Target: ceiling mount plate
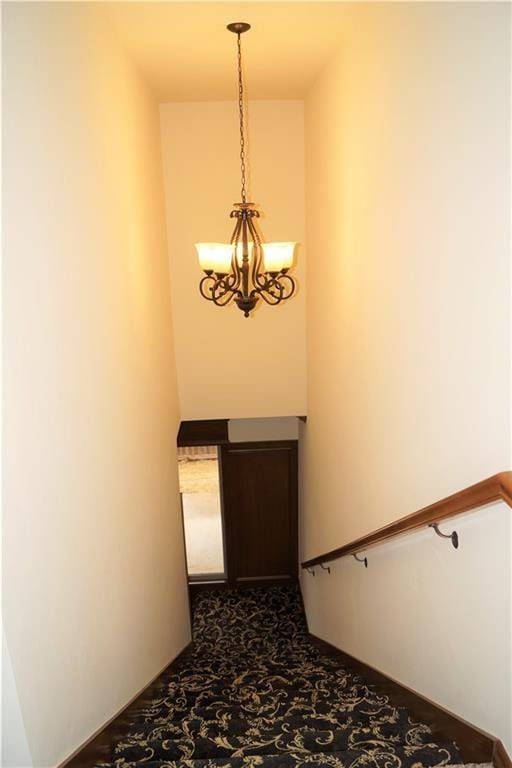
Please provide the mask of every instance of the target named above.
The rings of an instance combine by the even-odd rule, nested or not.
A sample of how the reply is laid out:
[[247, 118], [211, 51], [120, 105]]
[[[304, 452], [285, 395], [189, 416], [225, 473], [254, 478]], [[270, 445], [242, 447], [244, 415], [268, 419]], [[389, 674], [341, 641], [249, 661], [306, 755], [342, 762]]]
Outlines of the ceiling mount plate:
[[241, 34], [247, 31], [251, 28], [250, 24], [243, 22], [235, 22], [227, 25], [227, 29], [232, 32], [237, 34]]

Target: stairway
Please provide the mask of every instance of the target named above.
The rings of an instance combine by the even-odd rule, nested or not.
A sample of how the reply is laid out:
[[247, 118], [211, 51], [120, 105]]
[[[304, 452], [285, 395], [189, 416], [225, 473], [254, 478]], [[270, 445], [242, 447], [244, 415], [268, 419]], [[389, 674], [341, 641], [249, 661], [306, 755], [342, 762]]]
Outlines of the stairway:
[[388, 698], [330, 656], [323, 655], [308, 635], [299, 590], [295, 585], [235, 591], [231, 590], [203, 593], [195, 598], [193, 625], [193, 644], [180, 660], [179, 666], [163, 676], [151, 702], [137, 713], [128, 734], [114, 744], [110, 762], [96, 763], [103, 768], [260, 768], [425, 768], [463, 763], [454, 743], [436, 743], [428, 726], [413, 721], [405, 708], [395, 706]]

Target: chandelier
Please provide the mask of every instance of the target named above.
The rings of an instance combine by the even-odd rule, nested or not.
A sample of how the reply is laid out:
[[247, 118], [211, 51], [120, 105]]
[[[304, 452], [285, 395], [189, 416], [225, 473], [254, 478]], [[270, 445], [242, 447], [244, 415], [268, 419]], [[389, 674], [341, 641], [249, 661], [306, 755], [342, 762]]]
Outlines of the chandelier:
[[200, 265], [205, 274], [199, 285], [201, 296], [219, 306], [225, 306], [233, 299], [246, 318], [254, 308], [260, 297], [269, 305], [276, 305], [291, 297], [295, 290], [295, 282], [288, 272], [292, 265], [296, 242], [263, 242], [255, 222], [261, 216], [254, 203], [247, 201], [244, 108], [244, 96], [242, 70], [241, 35], [250, 29], [250, 25], [242, 22], [228, 24], [227, 29], [237, 35], [238, 89], [241, 178], [241, 202], [235, 203], [229, 217], [235, 220], [233, 232], [229, 243], [196, 243], [196, 247]]

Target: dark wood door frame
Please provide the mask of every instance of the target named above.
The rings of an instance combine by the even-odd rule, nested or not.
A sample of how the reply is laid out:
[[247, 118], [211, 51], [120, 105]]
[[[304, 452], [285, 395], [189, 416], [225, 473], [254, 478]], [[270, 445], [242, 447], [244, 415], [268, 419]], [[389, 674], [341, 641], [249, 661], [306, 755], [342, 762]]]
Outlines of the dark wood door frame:
[[228, 443], [228, 419], [216, 419], [210, 420], [182, 421], [178, 432], [177, 443], [178, 447], [197, 446], [216, 445], [220, 446]]

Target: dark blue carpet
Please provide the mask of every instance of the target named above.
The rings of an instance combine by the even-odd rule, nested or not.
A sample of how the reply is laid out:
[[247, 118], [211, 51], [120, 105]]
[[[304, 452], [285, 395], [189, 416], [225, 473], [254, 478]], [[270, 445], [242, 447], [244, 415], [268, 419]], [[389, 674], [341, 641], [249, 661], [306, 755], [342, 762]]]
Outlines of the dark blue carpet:
[[308, 636], [298, 587], [290, 586], [203, 593], [194, 599], [193, 644], [173, 670], [163, 675], [150, 704], [138, 711], [129, 733], [113, 747], [109, 768], [243, 768], [322, 768], [429, 768], [463, 762], [454, 743], [436, 743], [428, 726], [413, 721], [406, 709], [399, 707], [359, 676], [352, 673], [337, 659], [323, 654]]

